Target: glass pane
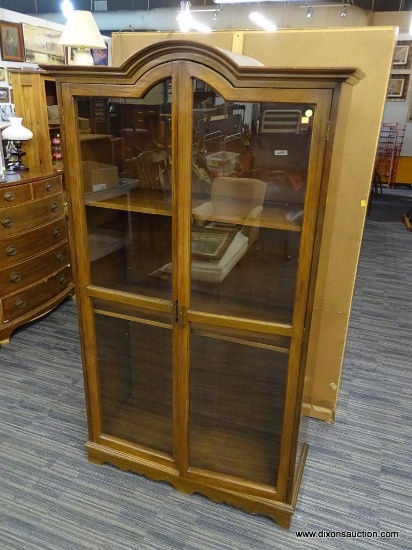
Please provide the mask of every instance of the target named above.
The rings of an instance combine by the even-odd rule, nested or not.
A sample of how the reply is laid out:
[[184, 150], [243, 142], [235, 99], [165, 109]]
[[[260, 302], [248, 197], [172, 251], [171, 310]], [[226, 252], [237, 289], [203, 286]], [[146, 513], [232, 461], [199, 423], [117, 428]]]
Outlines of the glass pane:
[[171, 207], [171, 78], [159, 83], [141, 99], [127, 99], [118, 97], [78, 99], [78, 105], [82, 163], [91, 268], [91, 284], [145, 295], [171, 299], [171, 238], [172, 234]]
[[275, 486], [279, 463], [280, 443], [288, 363], [289, 338], [258, 334], [193, 324], [191, 337], [190, 412], [190, 462], [191, 466], [250, 480], [255, 482]]
[[298, 258], [309, 158], [311, 135], [315, 106], [306, 104], [286, 103], [244, 103], [226, 102], [218, 93], [202, 82], [194, 80], [194, 118], [193, 123], [194, 143], [192, 179], [192, 215], [191, 308], [203, 311], [287, 323], [292, 320]]
[[173, 451], [172, 362], [172, 329], [170, 321], [170, 315], [142, 310], [137, 314], [129, 307], [95, 301], [94, 306], [102, 416], [102, 432], [171, 455]]

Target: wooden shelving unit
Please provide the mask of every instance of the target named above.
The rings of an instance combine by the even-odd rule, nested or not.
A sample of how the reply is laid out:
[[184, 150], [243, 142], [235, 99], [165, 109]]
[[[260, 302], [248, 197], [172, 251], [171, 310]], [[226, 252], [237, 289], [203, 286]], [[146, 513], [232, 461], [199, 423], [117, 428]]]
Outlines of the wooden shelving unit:
[[33, 138], [25, 143], [23, 149], [26, 153], [24, 160], [31, 170], [39, 172], [43, 171], [49, 173], [56, 169], [52, 161], [50, 131], [58, 129], [57, 125], [49, 126], [47, 106], [57, 105], [56, 87], [54, 79], [45, 72], [37, 71], [17, 71], [10, 71], [16, 116], [23, 117], [23, 125], [27, 126], [33, 133]]

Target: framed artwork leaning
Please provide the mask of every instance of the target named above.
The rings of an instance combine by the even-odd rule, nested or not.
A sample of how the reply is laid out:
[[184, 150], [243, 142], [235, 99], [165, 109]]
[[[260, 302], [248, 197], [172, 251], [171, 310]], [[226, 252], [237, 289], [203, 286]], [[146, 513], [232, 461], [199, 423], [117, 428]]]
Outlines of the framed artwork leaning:
[[22, 28], [22, 24], [4, 21], [0, 21], [0, 44], [2, 59], [4, 61], [13, 61], [24, 62], [25, 58], [24, 51], [24, 45]]

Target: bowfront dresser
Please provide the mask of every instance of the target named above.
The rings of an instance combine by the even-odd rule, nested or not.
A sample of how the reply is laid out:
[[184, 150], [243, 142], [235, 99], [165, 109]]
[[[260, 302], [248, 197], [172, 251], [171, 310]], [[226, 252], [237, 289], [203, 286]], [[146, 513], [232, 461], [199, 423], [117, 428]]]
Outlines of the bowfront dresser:
[[0, 183], [0, 345], [7, 343], [12, 332], [19, 326], [49, 312], [67, 296], [74, 294], [74, 286], [72, 282], [66, 222], [65, 203], [62, 185], [62, 175], [57, 173], [37, 173], [29, 171], [8, 175], [4, 182]]

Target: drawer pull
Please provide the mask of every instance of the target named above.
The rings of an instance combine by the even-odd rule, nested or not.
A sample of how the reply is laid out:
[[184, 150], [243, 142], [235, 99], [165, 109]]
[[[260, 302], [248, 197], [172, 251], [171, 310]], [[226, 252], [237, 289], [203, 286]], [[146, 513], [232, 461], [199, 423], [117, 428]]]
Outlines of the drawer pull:
[[5, 193], [4, 197], [7, 202], [11, 202], [15, 200], [15, 196], [14, 193], [9, 191]]
[[59, 262], [63, 262], [65, 258], [65, 256], [63, 252], [58, 252], [56, 256], [56, 258]]
[[26, 305], [27, 302], [24, 300], [20, 299], [16, 301], [15, 306], [18, 309], [23, 309]]
[[13, 220], [11, 217], [7, 217], [2, 219], [2, 225], [6, 228], [8, 228], [12, 226], [13, 224]]
[[52, 191], [53, 189], [53, 185], [52, 183], [48, 183], [46, 186], [46, 190], [48, 191]]
[[11, 245], [9, 246], [8, 246], [6, 250], [6, 254], [9, 256], [14, 256], [17, 252], [18, 250], [16, 246]]
[[59, 228], [55, 228], [53, 232], [53, 235], [57, 238], [61, 236], [61, 230]]
[[20, 273], [19, 272], [15, 272], [11, 275], [10, 279], [12, 283], [17, 283], [21, 281], [22, 277]]
[[52, 212], [56, 212], [58, 208], [58, 205], [55, 201], [53, 204], [52, 202], [51, 208]]
[[59, 283], [63, 285], [64, 284], [67, 282], [67, 277], [65, 275], [61, 275], [59, 278]]

